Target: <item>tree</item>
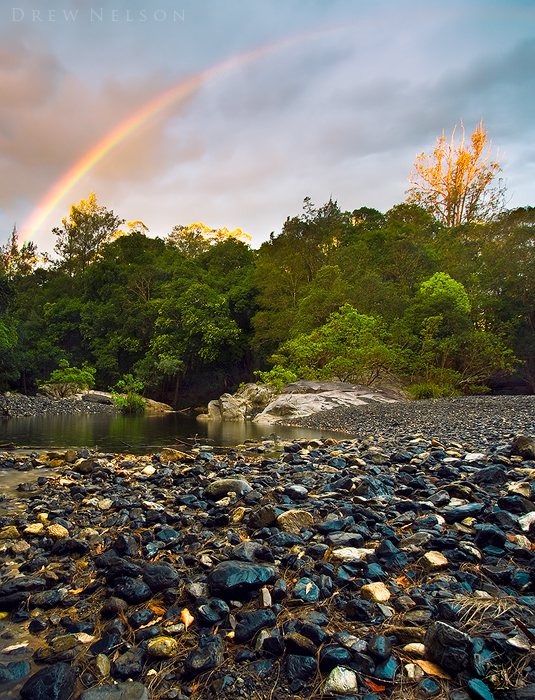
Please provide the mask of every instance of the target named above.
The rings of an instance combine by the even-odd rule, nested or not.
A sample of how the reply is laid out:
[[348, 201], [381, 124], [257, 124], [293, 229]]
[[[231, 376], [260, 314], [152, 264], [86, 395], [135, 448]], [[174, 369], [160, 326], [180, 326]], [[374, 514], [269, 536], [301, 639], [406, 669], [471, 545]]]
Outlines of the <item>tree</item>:
[[82, 199], [78, 205], [72, 204], [70, 210], [69, 217], [62, 220], [62, 228], [53, 228], [53, 232], [58, 238], [54, 250], [60, 257], [60, 264], [71, 276], [79, 271], [83, 272], [90, 263], [97, 257], [100, 247], [106, 242], [110, 241], [119, 234], [119, 227], [125, 222], [110, 210], [98, 205], [95, 195], [92, 191], [87, 200]]
[[10, 237], [5, 245], [0, 247], [0, 270], [11, 280], [18, 275], [26, 275], [30, 274], [39, 262], [46, 261], [46, 257], [39, 256], [37, 252], [37, 247], [35, 243], [31, 241], [25, 242], [19, 250], [17, 229], [15, 224]]
[[443, 132], [432, 155], [421, 154], [416, 158], [415, 171], [411, 171], [409, 182], [415, 186], [408, 190], [408, 201], [425, 207], [440, 221], [449, 227], [472, 222], [490, 220], [503, 209], [505, 188], [501, 182], [495, 187], [491, 187], [492, 182], [501, 169], [498, 161], [490, 161], [492, 146], [480, 121], [470, 138], [470, 143], [466, 144], [464, 127], [461, 121], [462, 137], [459, 143], [455, 143], [456, 126], [448, 143]]
[[212, 245], [230, 239], [250, 241], [252, 237], [237, 228], [230, 232], [226, 227], [218, 229], [211, 229], [201, 222], [197, 223], [192, 223], [187, 226], [180, 225], [174, 226], [171, 233], [166, 240], [173, 245], [176, 246], [183, 255], [188, 258], [193, 258], [209, 250]]

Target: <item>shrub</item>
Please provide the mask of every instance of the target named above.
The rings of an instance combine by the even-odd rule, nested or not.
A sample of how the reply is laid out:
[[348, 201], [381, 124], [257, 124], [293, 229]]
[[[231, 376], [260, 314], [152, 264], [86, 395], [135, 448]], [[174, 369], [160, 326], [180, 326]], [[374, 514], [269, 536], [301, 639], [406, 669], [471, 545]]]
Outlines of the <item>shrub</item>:
[[134, 379], [132, 374], [123, 375], [123, 379], [118, 382], [115, 388], [110, 388], [111, 398], [115, 405], [124, 413], [139, 413], [144, 412], [146, 403], [140, 393], [144, 387], [143, 382]]
[[92, 389], [95, 385], [95, 381], [94, 377], [96, 369], [84, 362], [81, 368], [73, 367], [69, 366], [68, 360], [64, 359], [59, 362], [59, 368], [53, 371], [48, 381], [41, 384], [41, 388], [54, 396], [67, 397], [86, 389]]
[[288, 369], [283, 368], [281, 365], [275, 365], [269, 372], [255, 371], [254, 374], [258, 376], [263, 383], [270, 384], [278, 391], [280, 391], [284, 385], [296, 381], [298, 377], [295, 373]]
[[436, 398], [440, 398], [458, 395], [458, 393], [450, 383], [441, 384], [432, 382], [424, 382], [407, 387], [407, 389], [412, 399], [417, 400]]

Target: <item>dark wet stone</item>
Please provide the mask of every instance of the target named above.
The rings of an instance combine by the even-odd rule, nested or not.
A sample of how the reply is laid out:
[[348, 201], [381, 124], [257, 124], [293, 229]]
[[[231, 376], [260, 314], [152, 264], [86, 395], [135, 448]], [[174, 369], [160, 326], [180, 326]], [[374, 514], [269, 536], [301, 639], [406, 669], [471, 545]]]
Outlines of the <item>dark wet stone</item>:
[[136, 678], [141, 674], [146, 656], [146, 651], [138, 646], [130, 649], [118, 657], [113, 664], [112, 669], [112, 676], [123, 679], [132, 678]]
[[313, 657], [291, 654], [287, 654], [284, 665], [284, 671], [288, 678], [306, 681], [314, 675], [315, 675], [317, 667], [316, 661]]
[[381, 662], [376, 664], [374, 674], [375, 677], [386, 681], [393, 681], [395, 677], [398, 667], [398, 662], [396, 657], [392, 656], [389, 658]]
[[534, 509], [529, 500], [515, 494], [516, 495], [510, 495], [498, 498], [497, 503], [499, 508], [514, 514], [517, 515], [522, 515]]
[[23, 592], [32, 592], [42, 590], [46, 588], [46, 581], [41, 578], [24, 577], [19, 577], [6, 582], [0, 586], [0, 599], [4, 600], [4, 598], [13, 594]]
[[368, 652], [376, 662], [385, 660], [389, 658], [392, 652], [392, 645], [389, 639], [383, 635], [378, 635], [371, 637], [368, 641]]
[[484, 682], [478, 679], [470, 679], [468, 683], [469, 692], [474, 700], [496, 700], [495, 696]]
[[242, 613], [237, 616], [238, 622], [235, 629], [235, 636], [234, 638], [236, 643], [243, 643], [251, 640], [262, 629], [268, 629], [274, 627], [277, 621], [276, 614], [271, 610], [267, 609], [246, 613]]
[[459, 522], [468, 517], [477, 517], [481, 515], [485, 509], [485, 505], [481, 503], [470, 503], [468, 504], [449, 509], [441, 509], [440, 513], [444, 518], [448, 524]]
[[304, 540], [300, 536], [289, 533], [284, 532], [280, 532], [268, 538], [267, 542], [268, 546], [273, 547], [287, 547], [289, 548], [295, 545], [303, 544]]
[[105, 600], [102, 606], [101, 611], [102, 614], [109, 617], [113, 615], [114, 616], [120, 613], [124, 613], [129, 608], [128, 604], [125, 600], [113, 596], [106, 600]]
[[117, 579], [123, 577], [137, 578], [143, 574], [143, 568], [137, 564], [128, 561], [124, 559], [118, 559], [110, 566], [106, 568], [105, 578], [107, 583], [111, 585]]
[[331, 644], [333, 645], [327, 645], [321, 648], [319, 658], [320, 668], [323, 672], [327, 672], [338, 666], [348, 666], [352, 660], [353, 656], [349, 650], [339, 645]]
[[476, 533], [474, 539], [476, 546], [483, 549], [489, 546], [496, 547], [501, 549], [507, 540], [506, 535], [498, 526], [487, 524], [476, 525]]
[[177, 571], [168, 562], [154, 562], [146, 565], [143, 574], [143, 579], [153, 592], [161, 591], [171, 587], [177, 586], [179, 582], [179, 576]]
[[316, 656], [318, 650], [316, 645], [309, 639], [303, 635], [297, 632], [293, 632], [284, 636], [284, 641], [285, 647], [289, 654], [294, 654], [306, 656]]
[[475, 484], [493, 484], [500, 485], [506, 482], [507, 476], [505, 471], [503, 468], [495, 466], [491, 466], [479, 470], [470, 477], [470, 481]]
[[52, 590], [39, 592], [31, 596], [29, 602], [29, 608], [35, 608], [37, 607], [47, 609], [57, 607], [66, 596], [67, 593], [65, 589], [54, 589]]
[[249, 528], [256, 530], [273, 525], [276, 521], [278, 516], [282, 511], [278, 509], [273, 505], [269, 504], [253, 510], [249, 518], [248, 524]]
[[166, 545], [172, 545], [180, 539], [180, 533], [172, 528], [164, 528], [156, 534], [156, 539]]
[[293, 597], [308, 603], [317, 601], [320, 596], [320, 589], [312, 580], [304, 576], [303, 578], [299, 579], [295, 585], [293, 593]]
[[374, 660], [370, 656], [363, 652], [357, 652], [359, 651], [353, 653], [353, 659], [351, 663], [351, 668], [357, 671], [366, 675], [373, 675], [375, 670], [375, 664]]
[[272, 598], [273, 602], [280, 602], [286, 597], [287, 593], [287, 582], [283, 579], [277, 579], [273, 585]]
[[211, 670], [222, 664], [224, 659], [225, 644], [221, 637], [216, 635], [201, 639], [198, 645], [187, 657], [184, 663], [186, 673], [194, 675]]
[[506, 692], [503, 697], [507, 700], [533, 700], [535, 697], [535, 682], [522, 688], [520, 688]]
[[28, 600], [30, 593], [28, 592], [21, 591], [0, 597], [0, 611], [5, 612], [10, 612], [17, 609], [22, 603]]
[[359, 598], [348, 601], [345, 608], [345, 613], [348, 618], [353, 621], [358, 621], [369, 622], [375, 617], [375, 607], [373, 603]]
[[90, 645], [89, 652], [95, 656], [101, 653], [106, 653], [118, 645], [121, 641], [121, 633], [118, 631], [112, 631], [108, 633], [103, 635], [100, 640], [97, 641]]
[[0, 665], [0, 684], [7, 683], [20, 680], [29, 674], [31, 670], [31, 667], [29, 662], [25, 660], [16, 661]]
[[263, 640], [262, 645], [262, 650], [272, 655], [277, 657], [281, 657], [285, 650], [284, 638], [274, 631], [267, 637]]
[[114, 591], [114, 595], [125, 600], [130, 604], [135, 605], [149, 600], [153, 594], [150, 588], [144, 581], [127, 577], [122, 577], [124, 578], [117, 579]]
[[334, 532], [329, 534], [326, 539], [330, 546], [334, 548], [349, 547], [360, 547], [364, 544], [365, 538], [359, 533], [338, 532]]
[[73, 692], [76, 680], [76, 671], [67, 663], [60, 662], [39, 670], [28, 679], [20, 690], [20, 695], [23, 700], [68, 700]]
[[124, 556], [135, 557], [139, 554], [139, 543], [137, 539], [132, 535], [120, 534], [117, 538], [113, 544], [113, 549], [118, 553]]
[[426, 630], [424, 641], [428, 656], [432, 660], [438, 663], [446, 669], [457, 672], [468, 667], [472, 651], [472, 639], [466, 634], [458, 630], [443, 622], [432, 622]]
[[428, 698], [438, 694], [441, 690], [440, 686], [437, 682], [430, 678], [424, 678], [419, 682], [417, 687], [419, 696], [423, 698]]
[[259, 589], [264, 585], [272, 581], [275, 577], [276, 573], [274, 568], [268, 566], [236, 561], [224, 561], [216, 566], [209, 574], [207, 581], [213, 596], [220, 596], [224, 598], [231, 598], [246, 592]]
[[39, 618], [33, 618], [30, 623], [28, 627], [29, 631], [33, 634], [43, 631], [47, 628], [47, 623]]

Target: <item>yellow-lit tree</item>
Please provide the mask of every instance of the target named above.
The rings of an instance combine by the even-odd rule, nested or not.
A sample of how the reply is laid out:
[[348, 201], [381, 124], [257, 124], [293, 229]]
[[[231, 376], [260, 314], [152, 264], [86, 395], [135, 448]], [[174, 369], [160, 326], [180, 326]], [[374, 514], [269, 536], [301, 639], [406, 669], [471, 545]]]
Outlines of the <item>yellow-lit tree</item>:
[[105, 242], [109, 242], [122, 233], [118, 228], [125, 222], [110, 210], [98, 205], [95, 194], [91, 192], [87, 200], [82, 199], [78, 205], [72, 204], [70, 210], [69, 217], [63, 218], [61, 228], [57, 227], [52, 230], [57, 237], [57, 242], [54, 249], [59, 256], [59, 265], [73, 275], [79, 271], [83, 271], [97, 256], [100, 248]]
[[171, 233], [166, 240], [174, 245], [182, 252], [185, 257], [192, 258], [208, 250], [212, 245], [226, 240], [232, 238], [246, 242], [251, 241], [251, 237], [238, 228], [230, 231], [225, 227], [218, 229], [211, 229], [201, 222], [197, 223], [192, 223], [187, 226], [180, 225], [174, 226]]
[[464, 127], [461, 121], [462, 138], [457, 144], [455, 140], [456, 126], [448, 143], [443, 133], [437, 140], [437, 146], [431, 155], [422, 154], [416, 157], [415, 170], [410, 173], [409, 182], [415, 186], [408, 190], [408, 201], [423, 206], [448, 227], [455, 226], [466, 223], [488, 221], [493, 218], [503, 209], [505, 188], [499, 180], [497, 186], [491, 186], [495, 178], [501, 170], [500, 161], [490, 159], [492, 147], [481, 121], [476, 127], [467, 144]]

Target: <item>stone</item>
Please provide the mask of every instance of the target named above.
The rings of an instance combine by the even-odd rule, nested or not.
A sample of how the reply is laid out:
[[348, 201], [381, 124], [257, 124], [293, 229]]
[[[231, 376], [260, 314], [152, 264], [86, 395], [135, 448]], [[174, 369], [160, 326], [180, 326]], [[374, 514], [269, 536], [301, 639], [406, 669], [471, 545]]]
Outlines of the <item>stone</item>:
[[23, 660], [21, 661], [16, 661], [5, 664], [0, 664], [0, 684], [9, 683], [20, 680], [29, 674], [31, 670], [30, 662]]
[[234, 639], [236, 643], [243, 643], [252, 640], [257, 633], [263, 629], [268, 629], [274, 627], [277, 622], [276, 614], [271, 609], [264, 609], [251, 612], [239, 614], [237, 624], [235, 628], [235, 634]]
[[163, 464], [171, 462], [176, 463], [189, 458], [189, 455], [179, 451], [171, 448], [166, 447], [161, 450], [160, 455], [160, 463]]
[[147, 650], [148, 656], [157, 657], [170, 658], [177, 654], [178, 648], [178, 644], [177, 640], [171, 637], [158, 637], [148, 642]]
[[212, 595], [217, 596], [219, 595], [224, 598], [231, 598], [242, 594], [249, 591], [258, 590], [266, 584], [271, 582], [275, 579], [276, 573], [274, 568], [268, 566], [236, 561], [224, 561], [217, 565], [208, 575], [207, 581]]
[[277, 525], [282, 531], [299, 535], [302, 529], [311, 527], [314, 523], [314, 518], [309, 512], [302, 510], [290, 510], [282, 513], [277, 517]]
[[428, 551], [420, 558], [419, 563], [425, 571], [429, 573], [440, 570], [444, 568], [449, 564], [448, 560], [441, 552], [435, 551]]
[[155, 562], [153, 563], [148, 563], [143, 570], [143, 580], [153, 592], [157, 592], [179, 585], [179, 576], [177, 571], [168, 562]]
[[114, 591], [114, 595], [125, 600], [130, 604], [135, 605], [149, 600], [153, 594], [150, 588], [144, 581], [125, 576], [117, 579]]
[[484, 682], [479, 679], [470, 679], [468, 682], [468, 686], [470, 693], [475, 700], [496, 700], [495, 696], [490, 690], [488, 686]]
[[146, 657], [146, 653], [144, 649], [140, 647], [134, 647], [119, 656], [113, 663], [113, 676], [122, 679], [135, 678], [141, 675], [144, 663]]
[[187, 674], [196, 675], [214, 669], [223, 663], [224, 659], [225, 644], [221, 637], [216, 636], [206, 637], [201, 639], [197, 647], [189, 653], [184, 663], [185, 669]]
[[139, 682], [121, 682], [111, 685], [106, 685], [92, 688], [81, 693], [78, 700], [151, 700], [151, 694], [148, 688]]
[[330, 673], [324, 685], [324, 693], [330, 695], [341, 693], [344, 694], [358, 690], [358, 685], [357, 676], [354, 671], [343, 667], [335, 667]]
[[312, 580], [304, 576], [303, 578], [299, 579], [295, 585], [293, 593], [293, 597], [306, 603], [316, 602], [320, 597], [320, 589]]
[[7, 526], [0, 529], [0, 540], [11, 539], [18, 539], [20, 536], [18, 529], [14, 526]]
[[57, 524], [52, 524], [46, 528], [46, 534], [50, 537], [54, 539], [58, 539], [64, 537], [68, 537], [69, 532], [66, 528], [61, 525]]
[[51, 665], [41, 669], [35, 673], [25, 682], [20, 691], [20, 696], [22, 700], [69, 700], [74, 690], [76, 679], [76, 671], [68, 663], [60, 662]]
[[349, 547], [344, 547], [342, 548], [336, 549], [331, 552], [331, 557], [334, 561], [347, 562], [364, 560], [369, 555], [374, 553], [373, 549]]
[[292, 654], [288, 654], [285, 659], [284, 668], [285, 674], [291, 679], [296, 679], [305, 681], [312, 677], [316, 674], [317, 668], [316, 661], [314, 657]]
[[361, 587], [360, 592], [361, 597], [365, 600], [372, 600], [381, 603], [387, 602], [390, 598], [391, 594], [386, 585], [381, 582], [372, 582], [374, 583], [367, 584]]
[[286, 650], [290, 654], [294, 654], [315, 657], [318, 650], [316, 645], [304, 635], [297, 632], [293, 632], [284, 636], [284, 642]]
[[373, 659], [377, 662], [382, 662], [386, 660], [391, 656], [392, 650], [392, 645], [388, 637], [381, 635], [373, 635], [368, 642], [368, 652]]
[[466, 634], [443, 622], [432, 622], [427, 629], [424, 640], [424, 644], [429, 658], [448, 670], [457, 672], [468, 667], [470, 661], [472, 650], [472, 639]]
[[207, 486], [204, 490], [203, 497], [215, 501], [217, 501], [232, 492], [240, 496], [252, 491], [252, 487], [244, 480], [232, 479], [218, 479]]
[[514, 438], [512, 445], [512, 453], [516, 455], [520, 455], [522, 459], [529, 460], [535, 460], [535, 442], [530, 438], [526, 436], [520, 435]]

